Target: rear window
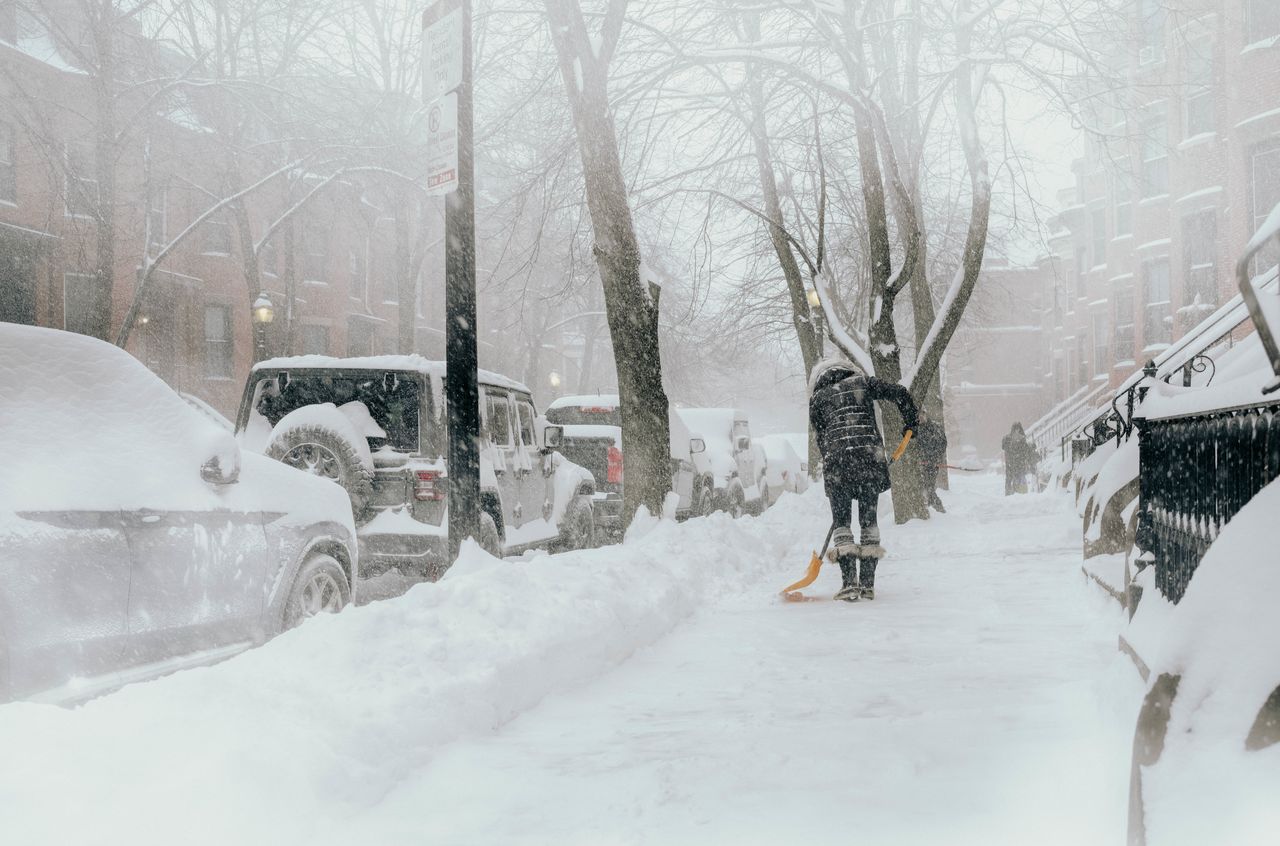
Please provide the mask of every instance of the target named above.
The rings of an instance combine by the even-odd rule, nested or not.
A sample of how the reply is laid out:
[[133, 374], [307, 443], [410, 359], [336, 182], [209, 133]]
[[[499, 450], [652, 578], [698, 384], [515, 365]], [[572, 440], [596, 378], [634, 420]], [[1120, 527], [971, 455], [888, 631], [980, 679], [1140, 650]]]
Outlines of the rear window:
[[[339, 407], [354, 400], [364, 404], [372, 418], [386, 434], [385, 438], [369, 437], [370, 448], [376, 450], [385, 446], [402, 452], [417, 452], [420, 447], [420, 416], [423, 399], [418, 374], [381, 371], [288, 371], [285, 380], [276, 372], [265, 373], [256, 382], [251, 416], [261, 416], [272, 428], [288, 413], [307, 405], [331, 403]], [[430, 403], [429, 393], [424, 399]]]
[[558, 425], [603, 425], [622, 426], [620, 409], [613, 406], [569, 405], [546, 409], [546, 415], [547, 422]]

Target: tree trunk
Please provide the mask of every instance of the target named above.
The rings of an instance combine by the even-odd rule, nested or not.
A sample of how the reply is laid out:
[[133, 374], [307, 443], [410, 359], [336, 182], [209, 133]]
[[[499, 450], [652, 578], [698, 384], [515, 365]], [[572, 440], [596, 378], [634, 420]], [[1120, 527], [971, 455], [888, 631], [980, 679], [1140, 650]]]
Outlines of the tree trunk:
[[624, 523], [628, 523], [642, 504], [658, 515], [671, 485], [669, 440], [668, 401], [663, 385], [658, 330], [660, 288], [641, 278], [641, 257], [632, 219], [607, 92], [608, 61], [615, 46], [625, 2], [611, 0], [599, 38], [590, 36], [577, 0], [546, 0], [551, 33], [574, 121], [594, 237], [593, 250], [602, 281], [606, 311], [615, 358], [623, 424], [623, 451], [625, 464]]

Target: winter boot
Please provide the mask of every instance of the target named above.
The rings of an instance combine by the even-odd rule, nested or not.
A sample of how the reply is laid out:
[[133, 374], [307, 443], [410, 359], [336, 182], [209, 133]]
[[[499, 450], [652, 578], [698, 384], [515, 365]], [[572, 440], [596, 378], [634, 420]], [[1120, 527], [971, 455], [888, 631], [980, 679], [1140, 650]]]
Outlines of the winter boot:
[[859, 586], [860, 598], [874, 601], [875, 595], [874, 587], [877, 558], [863, 557], [860, 562], [859, 573]]
[[853, 556], [845, 556], [838, 559], [842, 575], [842, 588], [834, 595], [833, 599], [853, 602], [861, 598], [861, 589], [858, 579], [858, 567], [857, 558]]
[[854, 541], [852, 531], [847, 527], [841, 526], [836, 528], [832, 536], [831, 548], [828, 553], [828, 560], [834, 563], [838, 563], [845, 559], [854, 559], [858, 554], [858, 546]]

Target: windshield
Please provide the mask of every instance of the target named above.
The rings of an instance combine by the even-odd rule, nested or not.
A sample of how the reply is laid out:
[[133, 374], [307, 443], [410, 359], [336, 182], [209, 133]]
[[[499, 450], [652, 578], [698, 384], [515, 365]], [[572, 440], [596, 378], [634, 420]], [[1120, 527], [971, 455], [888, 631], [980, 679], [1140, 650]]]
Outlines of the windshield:
[[546, 418], [549, 423], [560, 425], [603, 425], [622, 426], [622, 421], [620, 409], [613, 406], [576, 406], [570, 405], [550, 408], [546, 412]]
[[[420, 448], [419, 421], [423, 397], [418, 374], [383, 371], [326, 371], [264, 372], [256, 382], [251, 417], [261, 417], [273, 428], [287, 413], [308, 405], [330, 403], [340, 407], [351, 402], [360, 402], [386, 437], [368, 437], [372, 451], [386, 447], [404, 452], [418, 452]], [[278, 377], [287, 372], [287, 379]]]

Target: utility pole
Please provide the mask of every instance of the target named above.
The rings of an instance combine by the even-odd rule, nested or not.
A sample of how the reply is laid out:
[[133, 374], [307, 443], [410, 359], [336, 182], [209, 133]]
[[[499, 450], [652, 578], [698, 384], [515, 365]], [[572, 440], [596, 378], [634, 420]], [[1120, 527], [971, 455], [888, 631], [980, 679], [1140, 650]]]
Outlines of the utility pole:
[[427, 192], [446, 195], [445, 236], [445, 299], [447, 442], [449, 562], [455, 560], [463, 540], [480, 536], [479, 411], [475, 259], [471, 21], [471, 0], [438, 0], [424, 12], [424, 99], [427, 105], [428, 159]]

